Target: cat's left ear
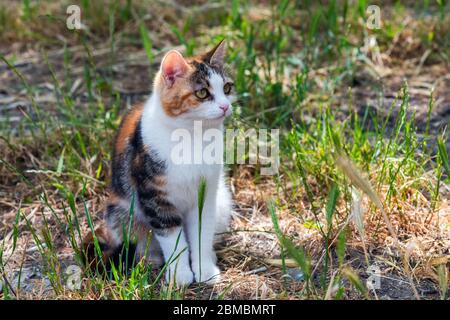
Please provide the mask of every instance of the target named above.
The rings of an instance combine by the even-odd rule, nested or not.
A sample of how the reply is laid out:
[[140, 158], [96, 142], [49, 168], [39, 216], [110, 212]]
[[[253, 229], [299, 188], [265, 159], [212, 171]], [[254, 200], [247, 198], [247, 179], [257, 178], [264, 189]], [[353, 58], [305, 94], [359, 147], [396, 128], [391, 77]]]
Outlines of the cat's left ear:
[[183, 77], [188, 70], [189, 66], [184, 58], [181, 53], [176, 50], [170, 50], [164, 57], [161, 64], [161, 72], [164, 79], [169, 87], [171, 87], [177, 78]]
[[202, 57], [204, 61], [212, 65], [221, 66], [219, 67], [223, 66], [225, 58], [225, 42], [223, 39], [220, 43], [215, 46], [212, 50], [208, 52]]

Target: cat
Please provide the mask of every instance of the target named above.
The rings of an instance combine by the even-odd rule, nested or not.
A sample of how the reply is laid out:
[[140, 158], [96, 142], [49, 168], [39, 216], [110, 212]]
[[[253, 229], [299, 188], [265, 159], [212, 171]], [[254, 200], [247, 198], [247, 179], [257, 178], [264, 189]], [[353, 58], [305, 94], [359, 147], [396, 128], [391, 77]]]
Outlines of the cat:
[[[202, 121], [202, 127], [223, 130], [224, 119], [231, 115], [235, 94], [234, 85], [224, 66], [225, 44], [223, 40], [210, 51], [197, 57], [186, 58], [178, 51], [172, 50], [165, 54], [154, 80], [153, 92], [147, 101], [132, 108], [123, 118], [114, 145], [110, 191], [104, 218], [104, 227], [98, 228], [95, 232], [102, 250], [102, 259], [106, 263], [120, 252], [124, 241], [124, 231], [128, 228], [132, 203], [134, 208], [132, 232], [137, 238], [136, 256], [141, 259], [145, 253], [145, 259], [154, 264], [168, 263], [166, 270], [166, 282], [174, 281], [179, 286], [189, 285], [195, 281], [213, 283], [220, 279], [220, 271], [216, 264], [216, 256], [213, 246], [215, 233], [226, 231], [232, 210], [231, 193], [226, 185], [222, 163], [206, 164], [174, 164], [170, 155], [175, 142], [171, 141], [173, 131], [182, 128], [194, 135], [194, 121]], [[202, 215], [201, 233], [199, 236], [199, 212], [198, 193], [200, 181], [206, 181], [206, 190]], [[88, 263], [94, 263], [93, 234], [86, 235], [83, 246], [87, 254]]]

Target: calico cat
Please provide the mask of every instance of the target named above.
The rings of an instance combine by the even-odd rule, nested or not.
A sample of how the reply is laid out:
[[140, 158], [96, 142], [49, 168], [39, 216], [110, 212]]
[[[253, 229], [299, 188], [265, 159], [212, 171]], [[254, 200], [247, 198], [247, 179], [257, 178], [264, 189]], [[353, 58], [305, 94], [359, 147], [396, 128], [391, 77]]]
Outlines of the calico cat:
[[[128, 228], [132, 203], [135, 211], [132, 228], [133, 235], [137, 236], [136, 256], [141, 259], [146, 254], [146, 259], [155, 264], [167, 262], [166, 281], [175, 281], [180, 286], [195, 282], [214, 282], [218, 280], [220, 271], [216, 264], [216, 257], [213, 247], [214, 233], [226, 230], [231, 211], [231, 196], [225, 182], [222, 164], [175, 164], [171, 159], [171, 151], [174, 146], [171, 136], [174, 130], [182, 128], [194, 135], [194, 121], [202, 121], [203, 128], [215, 128], [223, 131], [223, 120], [231, 114], [235, 96], [233, 83], [224, 68], [225, 46], [223, 41], [208, 53], [191, 58], [185, 58], [176, 50], [169, 51], [164, 57], [154, 80], [153, 93], [145, 103], [135, 106], [124, 117], [115, 141], [113, 157], [110, 197], [107, 203], [103, 227], [95, 231], [102, 250], [104, 262], [108, 262], [122, 248], [124, 231]], [[199, 230], [198, 188], [202, 178], [206, 183], [206, 192], [202, 216], [201, 236]], [[92, 234], [88, 234], [84, 242], [88, 263], [93, 263]], [[199, 235], [201, 244], [199, 248]]]

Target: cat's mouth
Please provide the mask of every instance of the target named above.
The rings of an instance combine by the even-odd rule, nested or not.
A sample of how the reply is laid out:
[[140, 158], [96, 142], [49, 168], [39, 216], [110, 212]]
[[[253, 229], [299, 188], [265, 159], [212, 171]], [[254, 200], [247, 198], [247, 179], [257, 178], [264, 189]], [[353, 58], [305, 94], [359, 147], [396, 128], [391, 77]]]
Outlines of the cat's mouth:
[[230, 114], [226, 113], [223, 114], [215, 118], [212, 119], [214, 120], [218, 120], [216, 121], [220, 120], [223, 120], [231, 114], [230, 112]]
[[232, 112], [230, 112], [229, 110], [225, 112], [221, 115], [213, 119], [214, 120], [224, 120], [224, 119], [232, 114]]

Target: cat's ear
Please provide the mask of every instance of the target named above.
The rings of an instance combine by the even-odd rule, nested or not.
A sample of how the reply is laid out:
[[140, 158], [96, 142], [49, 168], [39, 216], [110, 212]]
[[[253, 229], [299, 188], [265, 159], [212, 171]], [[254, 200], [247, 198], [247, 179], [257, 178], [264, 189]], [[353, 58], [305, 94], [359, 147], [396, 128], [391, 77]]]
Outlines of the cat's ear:
[[170, 50], [164, 57], [161, 64], [161, 73], [166, 83], [170, 88], [178, 77], [183, 77], [188, 70], [189, 66], [184, 58], [181, 53], [176, 50]]
[[223, 66], [225, 58], [225, 42], [223, 39], [220, 43], [215, 46], [212, 50], [208, 52], [202, 57], [204, 61], [212, 65], [221, 66]]

